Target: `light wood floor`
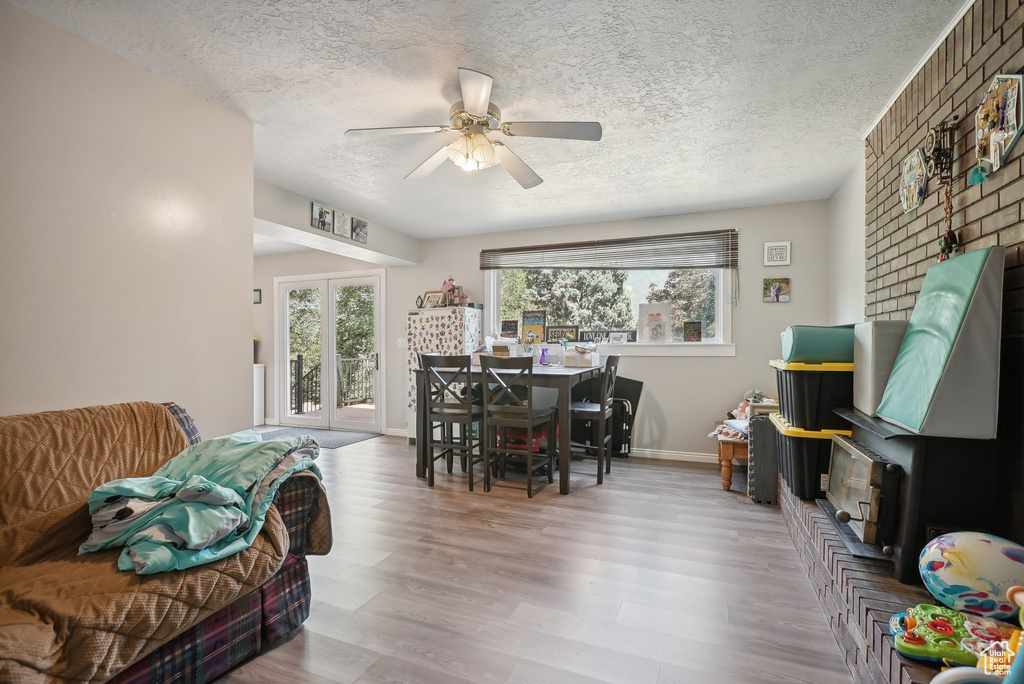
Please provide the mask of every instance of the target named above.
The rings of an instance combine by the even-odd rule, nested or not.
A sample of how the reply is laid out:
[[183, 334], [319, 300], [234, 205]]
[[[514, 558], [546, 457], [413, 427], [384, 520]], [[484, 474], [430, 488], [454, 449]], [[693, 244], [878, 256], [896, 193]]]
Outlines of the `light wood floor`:
[[[309, 557], [314, 599], [309, 620], [295, 638], [253, 659], [222, 680], [229, 683], [273, 681], [444, 684], [581, 684], [588, 682], [687, 684], [752, 682], [846, 684], [852, 682], [776, 508], [755, 505], [738, 492], [722, 492], [718, 467], [633, 459], [614, 462], [612, 474], [597, 488], [593, 461], [573, 462], [572, 494], [560, 497], [555, 481], [529, 500], [520, 482], [501, 483], [490, 493], [467, 491], [464, 475], [439, 473], [434, 490], [415, 477], [413, 449], [402, 438], [384, 437], [321, 453], [320, 463], [333, 514], [335, 547], [328, 557]], [[745, 485], [738, 475], [733, 488]]]

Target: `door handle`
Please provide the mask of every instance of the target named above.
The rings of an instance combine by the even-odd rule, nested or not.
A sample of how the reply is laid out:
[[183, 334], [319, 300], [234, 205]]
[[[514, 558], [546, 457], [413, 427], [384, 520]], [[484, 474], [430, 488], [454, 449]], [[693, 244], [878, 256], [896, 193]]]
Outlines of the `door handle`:
[[377, 371], [379, 371], [379, 353], [375, 353], [374, 355], [375, 369]]

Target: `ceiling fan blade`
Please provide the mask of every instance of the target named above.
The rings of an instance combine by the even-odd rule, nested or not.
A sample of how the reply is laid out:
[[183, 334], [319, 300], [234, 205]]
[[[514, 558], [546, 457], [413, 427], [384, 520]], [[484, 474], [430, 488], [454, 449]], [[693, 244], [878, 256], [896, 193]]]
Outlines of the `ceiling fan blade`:
[[510, 175], [525, 189], [533, 188], [543, 182], [540, 176], [538, 175], [515, 154], [504, 145], [497, 142], [494, 146], [494, 150], [501, 164]]
[[426, 160], [417, 167], [404, 178], [407, 180], [413, 180], [425, 178], [428, 175], [444, 162], [448, 157], [448, 149], [452, 142], [452, 140], [443, 146]]
[[450, 126], [444, 125], [436, 125], [432, 126], [417, 126], [350, 129], [344, 133], [349, 137], [359, 137], [425, 133], [436, 133], [450, 131]]
[[600, 141], [602, 136], [602, 128], [600, 123], [596, 122], [509, 122], [502, 125], [501, 130], [508, 135], [517, 136]]
[[466, 112], [475, 117], [481, 118], [486, 117], [493, 80], [491, 76], [471, 69], [459, 67], [459, 74], [463, 105]]

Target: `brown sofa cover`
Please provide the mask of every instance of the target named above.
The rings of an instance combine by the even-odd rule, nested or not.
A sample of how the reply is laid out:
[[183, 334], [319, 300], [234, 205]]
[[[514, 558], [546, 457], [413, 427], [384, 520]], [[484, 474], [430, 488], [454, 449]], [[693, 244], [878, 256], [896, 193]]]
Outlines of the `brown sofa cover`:
[[258, 588], [281, 567], [289, 548], [288, 532], [275, 506], [270, 508], [261, 534], [249, 549], [222, 561], [194, 568], [145, 577], [117, 571], [118, 549], [77, 557], [77, 549], [92, 529], [85, 502], [94, 487], [117, 478], [147, 476], [187, 446], [185, 435], [167, 408], [158, 404], [141, 402], [0, 418], [0, 682], [30, 682], [59, 680], [103, 681], [224, 606]]

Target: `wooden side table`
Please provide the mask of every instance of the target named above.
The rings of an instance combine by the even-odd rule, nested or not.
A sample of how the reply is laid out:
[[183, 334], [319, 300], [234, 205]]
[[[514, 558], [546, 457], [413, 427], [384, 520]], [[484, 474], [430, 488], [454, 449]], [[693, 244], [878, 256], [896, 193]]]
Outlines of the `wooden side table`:
[[732, 482], [732, 463], [734, 459], [748, 460], [748, 440], [738, 440], [726, 438], [722, 435], [718, 435], [718, 460], [721, 467], [722, 487], [725, 491], [730, 490]]

